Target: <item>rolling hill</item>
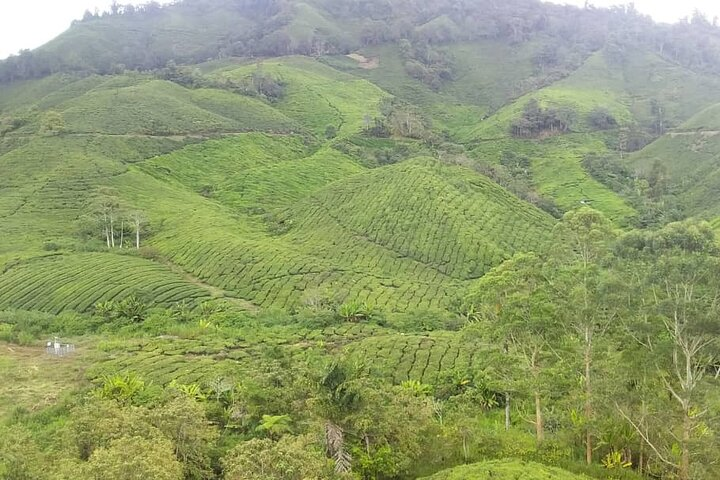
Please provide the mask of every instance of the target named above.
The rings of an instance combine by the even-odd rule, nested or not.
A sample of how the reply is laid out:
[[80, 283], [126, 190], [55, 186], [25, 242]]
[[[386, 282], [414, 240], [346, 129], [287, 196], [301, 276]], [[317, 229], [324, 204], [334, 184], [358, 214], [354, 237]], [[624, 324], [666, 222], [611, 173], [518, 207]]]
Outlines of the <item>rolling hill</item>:
[[[714, 449], [720, 427], [717, 405], [717, 376], [697, 374], [716, 368], [716, 231], [720, 224], [720, 28], [700, 15], [674, 25], [655, 24], [632, 7], [579, 8], [529, 0], [180, 0], [88, 13], [47, 45], [0, 61], [0, 454], [0, 478], [138, 478], [197, 479], [292, 478], [563, 479], [718, 478]], [[687, 313], [679, 319], [676, 293], [682, 289]], [[76, 343], [71, 352], [55, 346], [59, 341]]]
[[[0, 89], [0, 216], [4, 230], [0, 249], [0, 306], [42, 310], [91, 309], [96, 302], [140, 294], [166, 306], [184, 297], [193, 302], [222, 297], [265, 307], [291, 308], [320, 295], [342, 302], [359, 301], [390, 310], [449, 307], [469, 282], [518, 252], [543, 250], [556, 220], [526, 200], [542, 197], [558, 206], [553, 215], [587, 203], [624, 226], [638, 215], [637, 204], [591, 176], [582, 164], [591, 155], [623, 155], [621, 139], [630, 132], [650, 145], [627, 157], [641, 171], [657, 161], [667, 165], [669, 175], [698, 180], [682, 194], [692, 213], [716, 217], [714, 103], [720, 102], [720, 79], [703, 66], [681, 64], [639, 38], [619, 46], [613, 34], [617, 18], [653, 29], [631, 14], [547, 6], [559, 24], [507, 30], [507, 11], [522, 12], [525, 23], [543, 10], [535, 3], [488, 7], [486, 20], [477, 19], [475, 6], [451, 7], [441, 3], [420, 11], [372, 2], [208, 2], [192, 0], [165, 7], [121, 8], [100, 17], [90, 15], [41, 49], [3, 62], [0, 70], [16, 72]], [[563, 131], [545, 131], [527, 139], [512, 132], [535, 100], [541, 111], [567, 112], [569, 120]], [[580, 31], [573, 47], [560, 38], [571, 19], [595, 26], [598, 37]], [[50, 59], [51, 71], [21, 70], [16, 62]], [[144, 46], [116, 48], [130, 28], [145, 33], [133, 38]], [[142, 218], [142, 249], [133, 248], [135, 220]], [[520, 171], [505, 164], [508, 154], [528, 163]], [[61, 302], [62, 292], [83, 292], [78, 300]], [[599, 129], [592, 117], [599, 110], [609, 124]]]

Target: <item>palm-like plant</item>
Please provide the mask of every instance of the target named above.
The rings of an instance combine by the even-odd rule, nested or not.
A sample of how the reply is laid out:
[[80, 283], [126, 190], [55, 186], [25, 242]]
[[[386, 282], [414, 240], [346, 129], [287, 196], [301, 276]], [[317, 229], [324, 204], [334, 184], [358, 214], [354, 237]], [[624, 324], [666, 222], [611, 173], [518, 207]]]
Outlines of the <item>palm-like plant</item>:
[[348, 366], [336, 362], [330, 365], [319, 384], [319, 405], [325, 418], [325, 433], [326, 449], [328, 457], [334, 460], [336, 474], [350, 473], [352, 465], [352, 458], [347, 449], [345, 439], [345, 432], [342, 426], [346, 417], [359, 408], [362, 398], [359, 388], [353, 381], [353, 374]]
[[96, 395], [104, 399], [114, 400], [122, 404], [129, 404], [133, 403], [137, 396], [145, 390], [146, 386], [145, 382], [133, 372], [125, 374], [119, 374], [104, 377], [102, 386], [96, 391]]
[[291, 417], [288, 415], [262, 415], [262, 419], [261, 422], [256, 429], [256, 431], [264, 433], [274, 439], [280, 438], [283, 434], [291, 432]]

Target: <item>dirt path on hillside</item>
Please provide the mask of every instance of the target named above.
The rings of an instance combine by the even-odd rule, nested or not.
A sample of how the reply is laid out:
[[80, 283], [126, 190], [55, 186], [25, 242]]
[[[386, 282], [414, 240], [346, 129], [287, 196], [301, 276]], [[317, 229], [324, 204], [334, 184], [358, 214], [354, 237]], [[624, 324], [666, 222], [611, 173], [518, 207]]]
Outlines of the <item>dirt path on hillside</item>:
[[696, 130], [694, 131], [674, 131], [666, 133], [671, 137], [690, 136], [697, 136], [699, 135], [707, 137], [712, 137], [720, 135], [720, 130]]
[[347, 55], [347, 57], [357, 62], [359, 67], [365, 69], [369, 70], [376, 69], [380, 66], [380, 61], [378, 57], [369, 58], [357, 53]]

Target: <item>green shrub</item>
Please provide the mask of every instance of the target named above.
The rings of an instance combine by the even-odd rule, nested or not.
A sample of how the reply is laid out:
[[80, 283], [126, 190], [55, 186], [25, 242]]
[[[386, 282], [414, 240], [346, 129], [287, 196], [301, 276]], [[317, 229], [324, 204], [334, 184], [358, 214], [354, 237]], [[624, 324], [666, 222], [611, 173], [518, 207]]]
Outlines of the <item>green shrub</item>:
[[570, 472], [553, 467], [549, 467], [538, 463], [526, 462], [519, 460], [495, 460], [475, 464], [462, 466], [441, 472], [427, 478], [426, 480], [514, 480], [518, 479], [529, 480], [544, 480], [548, 479], [559, 480], [590, 480], [586, 476], [574, 474]]

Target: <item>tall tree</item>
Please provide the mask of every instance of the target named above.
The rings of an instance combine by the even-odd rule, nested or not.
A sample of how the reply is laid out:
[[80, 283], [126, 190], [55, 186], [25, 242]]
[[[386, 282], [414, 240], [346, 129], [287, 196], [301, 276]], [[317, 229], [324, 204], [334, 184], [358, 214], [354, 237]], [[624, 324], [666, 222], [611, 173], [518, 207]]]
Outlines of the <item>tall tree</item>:
[[609, 253], [612, 240], [615, 236], [612, 224], [602, 213], [587, 207], [567, 213], [556, 227], [554, 244], [558, 247], [553, 251], [551, 262], [553, 268], [550, 281], [555, 291], [555, 296], [560, 302], [564, 320], [569, 332], [574, 334], [582, 367], [585, 458], [589, 465], [593, 460], [593, 438], [592, 423], [595, 417], [594, 404], [594, 366], [597, 344], [605, 340], [606, 335], [615, 323], [615, 315], [612, 308], [608, 308], [603, 289], [603, 263]]
[[714, 432], [718, 425], [717, 415], [711, 407], [712, 391], [720, 385], [717, 367], [720, 363], [720, 259], [713, 232], [706, 223], [684, 222], [667, 226], [658, 232], [627, 235], [620, 252], [630, 260], [626, 270], [627, 285], [633, 297], [628, 303], [635, 305], [635, 314], [626, 319], [629, 335], [645, 352], [645, 363], [651, 365], [650, 376], [658, 387], [665, 390], [666, 395], [651, 397], [638, 412], [617, 405], [620, 413], [634, 428], [657, 459], [672, 469], [680, 479], [703, 478], [710, 474], [700, 470], [712, 464], [706, 456], [717, 438]]
[[537, 442], [543, 442], [545, 435], [543, 407], [547, 384], [547, 370], [558, 358], [557, 348], [562, 341], [563, 333], [557, 312], [551, 299], [551, 290], [543, 271], [543, 261], [534, 254], [520, 254], [507, 261], [481, 278], [473, 288], [466, 301], [476, 309], [488, 334], [506, 349], [508, 354], [520, 361], [529, 377], [529, 388], [533, 398], [535, 414], [534, 422]]

